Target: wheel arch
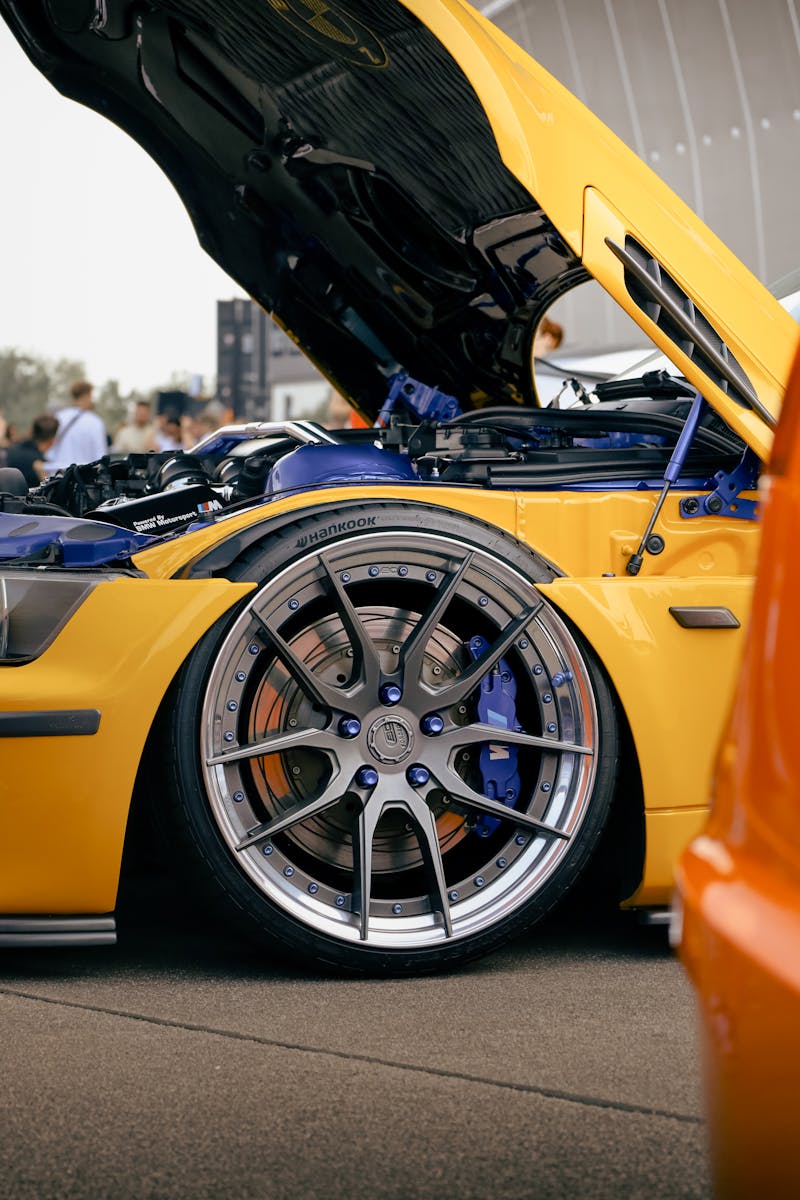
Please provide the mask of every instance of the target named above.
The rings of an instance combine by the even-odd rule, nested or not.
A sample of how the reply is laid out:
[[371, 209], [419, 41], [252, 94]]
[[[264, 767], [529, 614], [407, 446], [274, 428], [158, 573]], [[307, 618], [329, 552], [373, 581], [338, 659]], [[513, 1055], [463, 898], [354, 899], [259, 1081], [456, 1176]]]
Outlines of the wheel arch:
[[544, 593], [572, 634], [592, 655], [596, 667], [602, 674], [611, 697], [618, 726], [619, 749], [618, 770], [609, 816], [594, 854], [587, 868], [581, 887], [597, 887], [603, 895], [619, 902], [631, 896], [642, 882], [647, 852], [644, 787], [638, 749], [627, 710], [615, 682], [594, 639], [544, 588]]
[[[567, 626], [592, 653], [610, 689], [619, 725], [620, 745], [620, 766], [609, 821], [589, 873], [606, 892], [613, 891], [617, 900], [632, 894], [641, 879], [645, 855], [644, 793], [638, 756], [629, 718], [616, 686], [594, 641], [552, 597], [547, 597]], [[182, 567], [177, 578], [224, 578], [248, 561], [257, 559], [261, 550], [291, 526], [311, 517], [323, 516], [331, 512], [331, 503], [317, 503], [294, 509], [238, 530]], [[167, 718], [171, 693], [191, 650], [174, 671], [152, 721], [131, 801], [125, 856], [135, 861], [143, 850], [154, 817], [148, 814], [148, 797], [153, 791], [153, 773], [162, 749], [161, 726]], [[340, 542], [359, 529], [356, 512], [374, 504], [406, 512], [421, 507], [462, 519], [466, 515], [446, 506], [434, 505], [424, 500], [377, 496], [373, 498], [347, 498], [331, 516], [328, 536], [317, 544]], [[504, 528], [468, 514], [468, 520], [514, 543], [549, 581], [565, 578], [555, 563]], [[221, 634], [248, 602], [247, 595], [215, 621]]]
[[[244, 558], [265, 545], [270, 539], [290, 525], [302, 520], [324, 514], [332, 509], [330, 502], [314, 503], [284, 511], [276, 516], [265, 515], [263, 520], [234, 531], [209, 549], [205, 549], [180, 567], [173, 578], [194, 579], [224, 576]], [[514, 542], [522, 552], [527, 553], [552, 580], [564, 574], [555, 563], [512, 532], [501, 525], [477, 516], [470, 512], [464, 513], [445, 504], [432, 503], [428, 498], [419, 498], [412, 496], [379, 495], [348, 497], [335, 506], [335, 514], [332, 518], [328, 537], [333, 541], [359, 529], [356, 523], [347, 529], [354, 519], [346, 514], [369, 505], [378, 505], [405, 510], [412, 508], [429, 509], [432, 515], [444, 513], [454, 517], [462, 517]]]

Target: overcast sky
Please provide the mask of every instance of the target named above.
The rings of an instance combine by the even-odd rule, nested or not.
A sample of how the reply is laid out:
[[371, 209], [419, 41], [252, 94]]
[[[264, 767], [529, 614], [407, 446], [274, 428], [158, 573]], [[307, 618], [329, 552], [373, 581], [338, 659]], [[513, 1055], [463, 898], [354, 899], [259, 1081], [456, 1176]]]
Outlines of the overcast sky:
[[31, 64], [0, 19], [0, 72], [3, 100], [0, 134], [3, 185], [0, 191], [0, 349], [14, 346], [50, 358], [82, 358], [94, 383], [116, 377], [124, 391], [137, 387], [148, 390], [166, 382], [174, 370], [213, 376], [216, 369], [216, 300], [244, 294], [199, 247], [188, 217], [170, 183], [146, 154], [124, 133], [93, 112], [60, 96]]

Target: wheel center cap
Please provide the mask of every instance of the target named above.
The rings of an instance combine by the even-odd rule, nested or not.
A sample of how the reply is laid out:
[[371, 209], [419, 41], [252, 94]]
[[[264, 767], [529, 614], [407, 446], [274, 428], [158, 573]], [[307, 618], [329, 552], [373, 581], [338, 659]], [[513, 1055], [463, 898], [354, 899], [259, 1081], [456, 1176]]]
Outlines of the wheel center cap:
[[379, 762], [394, 764], [402, 762], [411, 755], [414, 743], [414, 734], [411, 726], [403, 717], [392, 714], [379, 717], [371, 726], [367, 735], [367, 743], [374, 758]]

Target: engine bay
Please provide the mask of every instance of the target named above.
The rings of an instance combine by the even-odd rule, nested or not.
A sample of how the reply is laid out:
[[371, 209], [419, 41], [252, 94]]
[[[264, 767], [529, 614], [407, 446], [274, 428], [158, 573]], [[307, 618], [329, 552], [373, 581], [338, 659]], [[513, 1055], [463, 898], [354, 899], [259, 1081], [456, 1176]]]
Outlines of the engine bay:
[[[403, 375], [394, 376], [376, 426], [367, 429], [330, 431], [308, 420], [226, 426], [207, 436], [191, 450], [106, 456], [93, 463], [67, 467], [27, 494], [0, 493], [0, 512], [77, 518], [106, 523], [144, 538], [162, 538], [241, 509], [268, 502], [288, 493], [346, 484], [458, 485], [471, 488], [621, 490], [663, 489], [664, 483], [717, 495], [724, 484], [724, 501], [733, 516], [732, 493], [756, 486], [759, 462], [689, 384], [660, 370], [636, 378], [599, 383], [570, 408], [487, 407], [463, 413], [457, 399]], [[723, 511], [712, 502], [707, 511]]]

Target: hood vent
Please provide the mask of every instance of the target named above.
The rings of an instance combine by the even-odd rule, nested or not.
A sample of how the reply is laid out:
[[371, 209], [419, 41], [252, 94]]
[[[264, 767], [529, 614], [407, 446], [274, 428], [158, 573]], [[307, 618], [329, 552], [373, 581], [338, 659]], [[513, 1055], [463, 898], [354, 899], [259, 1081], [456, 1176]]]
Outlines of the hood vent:
[[606, 245], [625, 267], [625, 285], [632, 300], [709, 379], [736, 403], [755, 411], [773, 428], [776, 419], [760, 402], [748, 377], [725, 343], [693, 301], [653, 256], [628, 234], [623, 248], [609, 238], [605, 238]]

